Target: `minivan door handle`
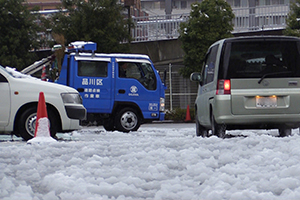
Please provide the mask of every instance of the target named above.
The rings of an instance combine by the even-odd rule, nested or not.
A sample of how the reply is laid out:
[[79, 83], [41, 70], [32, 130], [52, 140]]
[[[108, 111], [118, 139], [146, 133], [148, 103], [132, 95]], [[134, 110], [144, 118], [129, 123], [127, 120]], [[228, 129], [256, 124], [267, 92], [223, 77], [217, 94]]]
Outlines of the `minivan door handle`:
[[119, 91], [118, 89], [118, 93], [123, 94], [125, 94], [125, 90], [124, 89], [120, 89]]

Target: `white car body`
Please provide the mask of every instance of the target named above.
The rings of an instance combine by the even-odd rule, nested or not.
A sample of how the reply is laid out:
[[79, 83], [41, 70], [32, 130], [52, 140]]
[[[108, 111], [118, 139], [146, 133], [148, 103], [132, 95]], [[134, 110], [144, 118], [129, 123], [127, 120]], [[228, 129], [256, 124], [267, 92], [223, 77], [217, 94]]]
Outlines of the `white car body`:
[[[64, 103], [61, 94], [64, 93], [71, 93], [75, 95], [79, 93], [73, 88], [54, 83], [47, 82], [27, 75], [22, 74], [18, 72], [11, 68], [4, 68], [0, 66], [0, 92], [1, 96], [0, 101], [0, 133], [6, 133], [13, 132], [18, 135], [16, 132], [18, 116], [22, 113], [20, 113], [23, 108], [29, 105], [37, 105], [40, 91], [44, 93], [45, 99], [47, 105], [47, 109], [51, 107], [60, 119], [56, 119], [60, 122], [59, 131], [68, 131], [75, 130], [80, 128], [79, 122], [79, 118], [82, 118], [82, 112], [86, 112], [82, 104], [78, 103]], [[81, 111], [81, 116], [76, 119], [73, 117], [68, 117], [67, 106], [71, 106]]]

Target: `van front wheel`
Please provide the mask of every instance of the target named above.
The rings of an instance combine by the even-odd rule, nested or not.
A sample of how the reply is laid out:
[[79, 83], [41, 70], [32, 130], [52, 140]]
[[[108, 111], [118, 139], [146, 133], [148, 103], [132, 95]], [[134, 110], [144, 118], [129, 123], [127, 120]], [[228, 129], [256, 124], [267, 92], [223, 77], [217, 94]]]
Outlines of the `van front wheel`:
[[123, 132], [137, 131], [140, 126], [141, 122], [141, 119], [137, 112], [133, 109], [129, 107], [127, 107], [118, 112], [116, 116], [115, 123], [117, 130]]
[[[27, 141], [28, 140], [33, 138], [35, 133], [35, 129], [37, 117], [37, 108], [35, 107], [31, 107], [29, 108], [23, 112], [18, 121], [18, 129], [19, 133], [23, 139]], [[54, 113], [51, 109], [47, 109], [48, 116], [50, 128], [50, 133], [51, 137], [56, 138], [56, 134], [58, 129], [58, 122], [57, 118]]]

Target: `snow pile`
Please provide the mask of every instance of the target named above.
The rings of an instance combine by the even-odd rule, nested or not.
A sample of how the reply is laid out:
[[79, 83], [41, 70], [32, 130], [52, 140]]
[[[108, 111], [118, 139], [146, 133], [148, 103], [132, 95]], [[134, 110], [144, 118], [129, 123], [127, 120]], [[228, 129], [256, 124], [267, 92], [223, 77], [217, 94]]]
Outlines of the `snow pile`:
[[291, 137], [281, 138], [275, 137], [273, 131], [231, 131], [235, 135], [244, 135], [225, 139], [220, 139], [216, 137], [204, 138], [195, 137], [195, 124], [172, 125], [160, 124], [151, 125], [143, 125], [136, 133], [107, 132], [101, 127], [74, 131], [71, 135], [61, 134], [60, 137], [65, 137], [64, 141], [39, 145], [28, 145], [21, 141], [0, 143], [0, 199], [4, 200], [23, 199], [63, 200], [128, 199], [153, 199], [162, 200], [185, 199], [189, 200], [196, 199], [231, 199], [235, 200], [252, 199], [300, 199], [300, 137], [296, 129]]
[[46, 142], [55, 142], [57, 141], [50, 136], [49, 123], [49, 119], [47, 117], [43, 117], [38, 120], [39, 124], [36, 131], [36, 136], [30, 140], [27, 141], [27, 144], [31, 144], [38, 143], [38, 144]]

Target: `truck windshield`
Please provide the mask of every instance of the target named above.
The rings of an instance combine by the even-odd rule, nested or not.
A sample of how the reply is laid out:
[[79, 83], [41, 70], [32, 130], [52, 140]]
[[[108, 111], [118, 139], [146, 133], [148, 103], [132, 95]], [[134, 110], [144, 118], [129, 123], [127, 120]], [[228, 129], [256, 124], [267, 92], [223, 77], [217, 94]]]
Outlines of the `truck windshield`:
[[227, 43], [223, 55], [224, 56], [223, 63], [223, 70], [222, 75], [225, 79], [238, 78], [258, 78], [262, 79], [266, 77], [268, 78], [279, 77], [300, 77], [300, 68], [298, 67], [300, 63], [299, 48], [298, 50], [297, 42], [293, 41], [288, 41], [260, 40], [258, 41], [253, 41], [237, 42]]

